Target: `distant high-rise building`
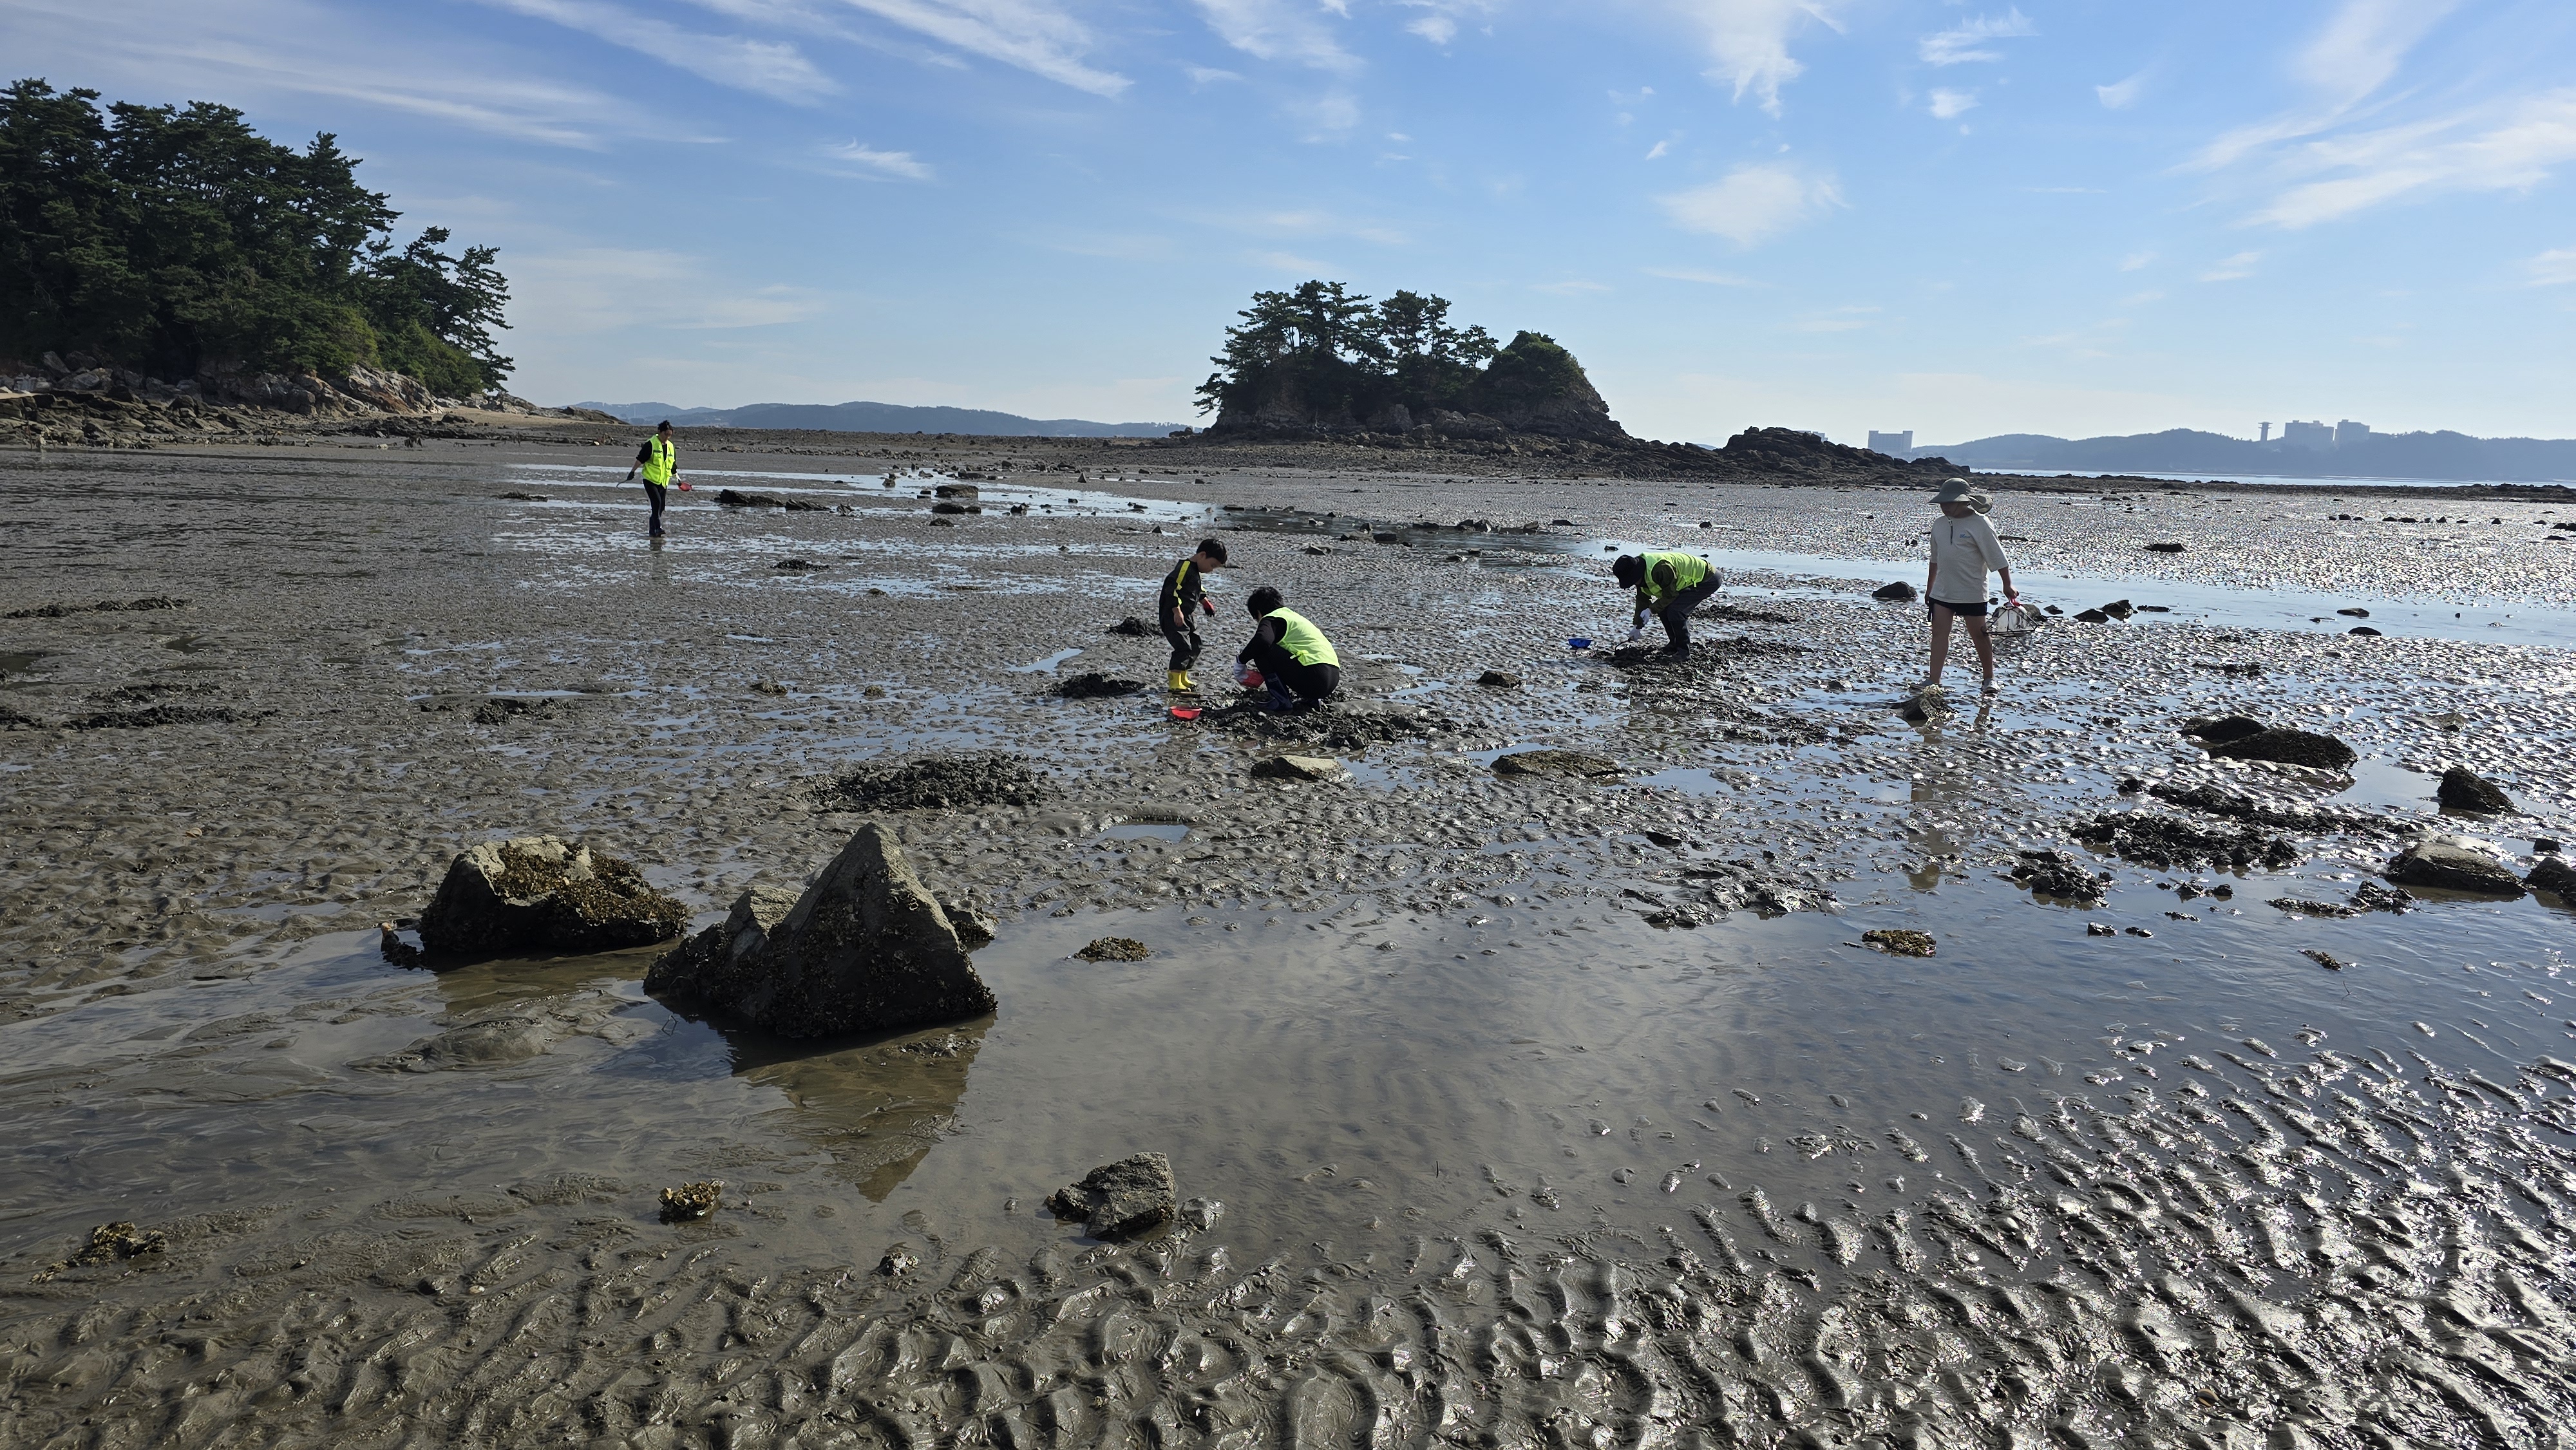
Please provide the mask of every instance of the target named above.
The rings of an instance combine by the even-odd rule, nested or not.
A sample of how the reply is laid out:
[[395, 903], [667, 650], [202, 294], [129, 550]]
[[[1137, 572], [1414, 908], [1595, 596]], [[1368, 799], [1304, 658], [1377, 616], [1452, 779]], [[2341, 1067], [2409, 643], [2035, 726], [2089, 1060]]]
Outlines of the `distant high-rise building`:
[[2320, 421], [2303, 421], [2294, 420], [2283, 423], [2282, 440], [2285, 447], [2324, 451], [2334, 446], [2334, 430]]
[[2371, 430], [2367, 424], [2347, 419], [2338, 422], [2334, 430], [2334, 446], [2339, 449], [2356, 446], [2368, 438]]
[[1909, 454], [1913, 446], [1913, 430], [1887, 432], [1870, 430], [1868, 434], [1868, 449], [1893, 456]]
[[2258, 424], [2260, 431], [2257, 443], [2265, 443], [2269, 441], [2272, 422], [2265, 421]]

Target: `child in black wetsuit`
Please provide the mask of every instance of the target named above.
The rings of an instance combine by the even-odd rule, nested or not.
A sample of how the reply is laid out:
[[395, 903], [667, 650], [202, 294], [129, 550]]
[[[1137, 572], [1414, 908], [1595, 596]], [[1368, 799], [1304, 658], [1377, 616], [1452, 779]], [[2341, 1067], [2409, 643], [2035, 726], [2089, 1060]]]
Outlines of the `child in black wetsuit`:
[[1203, 583], [1206, 572], [1225, 566], [1228, 552], [1222, 541], [1212, 538], [1201, 541], [1192, 556], [1178, 562], [1162, 582], [1158, 605], [1159, 628], [1172, 649], [1166, 684], [1170, 692], [1184, 694], [1196, 691], [1188, 672], [1203, 649], [1196, 627], [1196, 611], [1214, 612], [1214, 605], [1205, 599]]

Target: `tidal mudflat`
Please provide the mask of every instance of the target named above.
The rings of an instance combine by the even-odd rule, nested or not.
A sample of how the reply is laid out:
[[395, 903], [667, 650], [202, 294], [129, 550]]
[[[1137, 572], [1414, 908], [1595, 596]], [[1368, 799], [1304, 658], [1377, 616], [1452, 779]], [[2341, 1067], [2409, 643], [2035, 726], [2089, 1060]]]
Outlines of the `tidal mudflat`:
[[[638, 496], [584, 449], [13, 456], [0, 641], [0, 1084], [0, 1443], [35, 1445], [2561, 1444], [2575, 1389], [2576, 1031], [2566, 897], [2390, 887], [2390, 859], [2427, 835], [2458, 835], [2519, 884], [2576, 828], [2575, 503], [2244, 491], [2005, 493], [1995, 519], [2058, 620], [2005, 648], [2005, 693], [1898, 713], [1920, 671], [1921, 611], [1870, 591], [1919, 574], [1920, 499], [1887, 490], [1119, 467], [982, 480], [970, 502], [865, 457], [704, 469], [651, 550]], [[975, 958], [996, 1016], [868, 1041], [787, 1042], [673, 1013], [640, 989], [656, 950], [422, 970], [387, 960], [376, 923], [416, 917], [454, 854], [488, 838], [549, 832], [628, 859], [711, 923], [747, 885], [802, 886], [868, 818], [886, 822], [929, 887], [999, 925]], [[1275, 583], [1341, 646], [1348, 701], [1296, 721], [1167, 717], [1163, 696], [1059, 688], [1082, 674], [1157, 683], [1162, 642], [1115, 631], [1198, 536], [1229, 542], [1210, 654], [1230, 658], [1248, 588]], [[1686, 669], [1621, 656], [1605, 544], [1703, 549], [1730, 568]], [[1043, 1211], [1051, 1191], [1139, 1150], [1168, 1155], [1188, 1206], [1158, 1237], [1101, 1244]], [[1044, 788], [928, 806], [859, 815], [834, 782], [870, 763], [1009, 755]], [[2348, 768], [2231, 759], [2180, 728], [2230, 715], [2346, 741]], [[2453, 765], [2503, 787], [2506, 811], [2443, 812], [2435, 791]], [[661, 1189], [720, 1180], [714, 1214], [663, 1223]], [[1253, 773], [1282, 752], [1335, 760], [1321, 780]], [[816, 508], [718, 506], [719, 484]]]

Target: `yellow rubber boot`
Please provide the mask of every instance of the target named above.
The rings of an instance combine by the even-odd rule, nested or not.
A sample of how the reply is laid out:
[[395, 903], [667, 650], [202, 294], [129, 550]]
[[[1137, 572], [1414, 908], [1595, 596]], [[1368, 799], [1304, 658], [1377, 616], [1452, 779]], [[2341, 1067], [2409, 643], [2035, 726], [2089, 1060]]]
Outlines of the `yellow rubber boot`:
[[1189, 671], [1185, 670], [1180, 673], [1182, 688], [1185, 692], [1196, 693], [1195, 681], [1191, 679]]
[[1171, 693], [1187, 694], [1193, 691], [1185, 671], [1167, 671], [1167, 690]]

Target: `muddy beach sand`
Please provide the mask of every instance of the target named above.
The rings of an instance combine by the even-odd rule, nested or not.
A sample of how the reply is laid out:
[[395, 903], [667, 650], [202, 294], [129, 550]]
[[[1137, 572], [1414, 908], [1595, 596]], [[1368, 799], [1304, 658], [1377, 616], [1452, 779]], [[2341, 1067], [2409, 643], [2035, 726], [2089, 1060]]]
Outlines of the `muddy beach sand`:
[[[1848, 1443], [2557, 1444], [2570, 1401], [2568, 901], [2418, 894], [2413, 910], [2331, 918], [2266, 903], [2343, 902], [2428, 830], [2477, 837], [2525, 869], [2575, 825], [2576, 646], [2563, 503], [2208, 490], [2010, 495], [1996, 517], [2050, 603], [2168, 605], [2118, 624], [2057, 623], [2008, 648], [2004, 697], [1898, 720], [1922, 622], [1867, 591], [1916, 574], [1921, 503], [1891, 490], [1537, 481], [1250, 467], [1180, 479], [1139, 466], [978, 480], [980, 515], [942, 515], [883, 459], [731, 458], [741, 488], [828, 504], [796, 513], [681, 500], [662, 550], [595, 449], [0, 455], [15, 502], [3, 613], [161, 596], [182, 606], [8, 618], [0, 637], [0, 806], [11, 885], [0, 920], [0, 1071], [16, 1126], [0, 1149], [0, 1442], [15, 1444], [1609, 1444]], [[416, 915], [456, 850], [532, 831], [596, 842], [712, 922], [748, 883], [797, 888], [862, 821], [816, 793], [857, 766], [931, 753], [1005, 752], [1044, 779], [1039, 798], [888, 813], [927, 884], [1001, 926], [977, 957], [997, 1018], [818, 1049], [682, 1019], [639, 990], [653, 952], [407, 971], [376, 952], [376, 921]], [[1211, 655], [1228, 657], [1245, 589], [1273, 581], [1341, 644], [1353, 701], [1285, 728], [1168, 720], [1161, 695], [1063, 699], [1076, 673], [1156, 680], [1162, 642], [1110, 633], [1191, 539], [1228, 528]], [[1734, 576], [1686, 672], [1574, 655], [1564, 638], [1618, 632], [1603, 543], [1707, 548]], [[1105, 1246], [1043, 1211], [1048, 1192], [1138, 1150], [1168, 1154], [1191, 1210], [1160, 1238]], [[2155, 866], [2087, 849], [2077, 829], [2111, 811], [2286, 839], [2292, 866]], [[2211, 758], [2176, 723], [2233, 713], [2339, 736], [2362, 755], [2347, 778]], [[2009, 876], [2030, 849], [2112, 876], [2098, 906], [2033, 897]], [[2435, 784], [2455, 764], [2498, 782], [2513, 813], [2437, 817]], [[1497, 756], [1546, 747], [1610, 759], [1618, 777], [1498, 775]], [[166, 1235], [157, 1252], [71, 1263], [108, 1221]], [[1279, 752], [1333, 756], [1345, 773], [1312, 783], [1251, 774]], [[666, 1225], [660, 1190], [718, 1179], [722, 1208]], [[1869, 930], [1928, 932], [1929, 959], [1864, 949]], [[1145, 944], [1141, 962], [1075, 958], [1111, 936]], [[168, 724], [91, 722], [166, 704]]]

